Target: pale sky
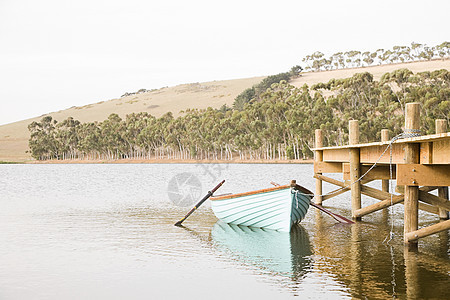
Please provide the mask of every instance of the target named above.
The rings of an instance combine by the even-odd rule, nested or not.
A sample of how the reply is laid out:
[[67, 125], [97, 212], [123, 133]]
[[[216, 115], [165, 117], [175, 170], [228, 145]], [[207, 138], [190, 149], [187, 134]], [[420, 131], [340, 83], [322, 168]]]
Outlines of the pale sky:
[[395, 45], [409, 45], [413, 41], [433, 46], [450, 40], [449, 21], [450, 1], [397, 1], [393, 0], [367, 1], [284, 1], [239, 1], [165, 0], [161, 1], [113, 0], [0, 0], [0, 125], [37, 116], [54, 111], [120, 97], [123, 93], [187, 83], [270, 75], [288, 71], [293, 65], [301, 64], [302, 57], [315, 51], [321, 51], [328, 55], [339, 51], [388, 49]]

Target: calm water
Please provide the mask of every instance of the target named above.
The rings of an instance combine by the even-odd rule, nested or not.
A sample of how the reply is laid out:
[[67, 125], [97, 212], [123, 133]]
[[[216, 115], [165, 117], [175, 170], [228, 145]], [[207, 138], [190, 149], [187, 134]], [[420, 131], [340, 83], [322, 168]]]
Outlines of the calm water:
[[[403, 205], [397, 205], [392, 212], [383, 211], [373, 214], [357, 225], [341, 225], [311, 208], [305, 220], [289, 234], [227, 225], [217, 221], [207, 202], [184, 223], [185, 229], [173, 226], [190, 208], [173, 204], [173, 193], [181, 192], [197, 199], [223, 179], [228, 180], [216, 194], [253, 190], [270, 186], [270, 181], [286, 184], [292, 179], [313, 190], [312, 165], [219, 165], [171, 164], [143, 165], [0, 165], [0, 299], [203, 299], [207, 297], [214, 299], [280, 299], [298, 297], [305, 299], [329, 299], [450, 298], [450, 279], [449, 236], [447, 232], [420, 240], [418, 253], [404, 252], [402, 236]], [[324, 203], [333, 211], [348, 217], [351, 213], [348, 193]], [[178, 190], [168, 184], [181, 173], [187, 173], [198, 179], [202, 186], [183, 187]], [[433, 222], [435, 217], [425, 213], [420, 215], [420, 226]], [[382, 243], [389, 234], [393, 222], [394, 239], [388, 244]], [[364, 198], [364, 206], [375, 201]]]

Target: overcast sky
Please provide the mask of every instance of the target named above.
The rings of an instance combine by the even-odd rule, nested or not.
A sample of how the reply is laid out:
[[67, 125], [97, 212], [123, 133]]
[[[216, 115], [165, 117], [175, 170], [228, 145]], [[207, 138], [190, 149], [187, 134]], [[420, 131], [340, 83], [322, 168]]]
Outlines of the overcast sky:
[[324, 1], [317, 0], [311, 1], [263, 1], [229, 0], [225, 1], [169, 0], [160, 1], [75, 0], [0, 0], [0, 125], [71, 107], [120, 97], [123, 93], [187, 83], [271, 75], [289, 70], [293, 65], [300, 64], [303, 57], [317, 50], [330, 54], [338, 51], [387, 49], [395, 45], [408, 45], [413, 41], [433, 45], [450, 40], [449, 21], [450, 1]]

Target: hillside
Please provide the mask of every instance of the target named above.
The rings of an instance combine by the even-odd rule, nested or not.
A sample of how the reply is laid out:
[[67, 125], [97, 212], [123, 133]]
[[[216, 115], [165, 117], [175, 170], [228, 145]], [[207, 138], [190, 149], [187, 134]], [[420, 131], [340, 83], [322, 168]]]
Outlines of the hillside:
[[[189, 108], [205, 108], [209, 106], [217, 109], [224, 104], [231, 106], [236, 96], [245, 89], [259, 82], [263, 77], [202, 83], [186, 84], [135, 94], [120, 98], [88, 105], [47, 114], [60, 121], [70, 116], [83, 122], [107, 119], [108, 115], [114, 112], [123, 117], [128, 113], [146, 111], [158, 117], [171, 110], [177, 116], [181, 110]], [[419, 62], [361, 68], [305, 73], [290, 83], [299, 87], [305, 84], [310, 85], [321, 82], [326, 82], [333, 78], [346, 78], [360, 72], [371, 72], [377, 81], [383, 74], [401, 68], [407, 68], [414, 72], [429, 71], [443, 68], [448, 69], [450, 65], [450, 61], [434, 60], [436, 61]], [[43, 116], [35, 118], [0, 126], [0, 160], [9, 161], [20, 161], [29, 160], [30, 156], [25, 152], [28, 148], [28, 135], [27, 125], [36, 120], [40, 120]]]

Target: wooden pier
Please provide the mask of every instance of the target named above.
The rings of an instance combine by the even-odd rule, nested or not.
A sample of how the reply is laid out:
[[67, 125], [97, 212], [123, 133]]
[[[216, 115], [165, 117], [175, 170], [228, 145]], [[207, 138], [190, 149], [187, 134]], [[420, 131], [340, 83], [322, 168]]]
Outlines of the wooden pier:
[[[357, 120], [350, 120], [349, 125], [349, 146], [323, 147], [323, 135], [320, 129], [315, 130], [315, 145], [314, 176], [316, 180], [316, 193], [315, 202], [319, 204], [347, 191], [351, 191], [351, 204], [352, 218], [359, 221], [364, 216], [387, 207], [403, 202], [405, 210], [404, 217], [404, 243], [413, 247], [417, 245], [417, 240], [426, 236], [450, 229], [449, 211], [450, 207], [448, 188], [450, 184], [450, 132], [447, 132], [446, 120], [436, 120], [436, 134], [423, 136], [415, 136], [420, 130], [420, 103], [407, 103], [406, 108], [404, 131], [408, 137], [399, 139], [392, 142], [391, 149], [386, 149], [391, 142], [388, 136], [388, 130], [382, 129], [380, 142], [359, 144], [359, 126]], [[418, 229], [418, 209], [436, 214], [437, 224]], [[361, 204], [361, 194], [380, 200], [381, 201], [363, 208]], [[322, 195], [322, 190], [323, 181], [335, 185], [338, 189], [326, 195]], [[396, 191], [399, 195], [389, 193], [389, 182], [391, 178], [397, 181]], [[373, 180], [382, 180], [382, 190], [365, 185]], [[325, 176], [324, 173], [342, 173], [344, 180], [338, 180]], [[438, 196], [428, 192], [438, 189]], [[370, 172], [366, 173], [376, 162], [376, 165]], [[363, 174], [367, 175], [360, 179]]]

